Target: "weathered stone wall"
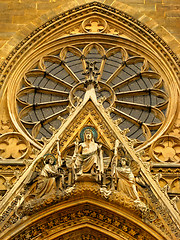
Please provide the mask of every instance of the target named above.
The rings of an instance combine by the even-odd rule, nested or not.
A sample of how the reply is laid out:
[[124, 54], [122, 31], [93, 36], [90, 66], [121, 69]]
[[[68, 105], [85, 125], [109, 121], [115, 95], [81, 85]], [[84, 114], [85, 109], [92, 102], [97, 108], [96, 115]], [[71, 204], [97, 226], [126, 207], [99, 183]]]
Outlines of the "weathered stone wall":
[[[58, 14], [70, 9], [89, 2], [94, 2], [91, 0], [0, 0], [0, 65], [13, 48], [32, 31], [51, 18]], [[178, 0], [104, 0], [96, 0], [99, 2], [109, 5], [125, 12], [133, 16], [156, 32], [159, 36], [163, 38], [176, 54], [180, 56], [180, 46], [179, 42], [180, 40], [180, 1]]]

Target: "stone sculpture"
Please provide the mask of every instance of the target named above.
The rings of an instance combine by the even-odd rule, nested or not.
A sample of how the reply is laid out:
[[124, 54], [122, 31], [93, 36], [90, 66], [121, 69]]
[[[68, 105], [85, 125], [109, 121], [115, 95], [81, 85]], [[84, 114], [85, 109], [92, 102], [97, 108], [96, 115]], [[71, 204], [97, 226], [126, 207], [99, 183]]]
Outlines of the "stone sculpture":
[[99, 181], [101, 178], [101, 174], [105, 173], [104, 172], [103, 156], [102, 151], [102, 146], [97, 143], [95, 143], [93, 134], [92, 130], [89, 128], [84, 131], [84, 140], [83, 142], [79, 144], [80, 143], [76, 140], [75, 144], [75, 148], [73, 157], [74, 167], [77, 176], [83, 175], [81, 174], [85, 173], [89, 173], [93, 176], [98, 175], [99, 177]]
[[123, 158], [122, 158], [118, 161], [118, 165], [115, 168], [115, 172], [114, 174], [115, 180], [117, 187], [117, 191], [122, 191], [128, 196], [136, 201], [140, 201], [137, 190], [136, 189], [134, 174], [132, 172], [131, 168], [129, 167], [129, 163], [127, 159]]
[[46, 154], [43, 159], [40, 160], [39, 164], [44, 165], [43, 168], [41, 165], [42, 170], [39, 172], [34, 171], [27, 185], [29, 185], [30, 186], [28, 198], [32, 198], [37, 196], [39, 198], [53, 191], [57, 191], [61, 189], [62, 190], [63, 189], [64, 181], [64, 177], [63, 170], [62, 168], [58, 166], [56, 159], [52, 154]]

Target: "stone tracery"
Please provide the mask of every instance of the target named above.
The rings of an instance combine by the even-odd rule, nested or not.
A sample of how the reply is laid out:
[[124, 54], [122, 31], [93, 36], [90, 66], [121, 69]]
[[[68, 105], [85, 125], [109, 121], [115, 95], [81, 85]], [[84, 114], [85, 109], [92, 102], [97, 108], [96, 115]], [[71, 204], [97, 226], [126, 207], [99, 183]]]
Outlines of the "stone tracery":
[[[144, 199], [145, 195], [141, 195], [139, 191], [145, 182], [146, 189], [149, 193], [150, 199], [156, 198], [154, 192], [158, 192], [157, 187], [151, 192], [149, 188], [149, 181], [148, 181], [149, 173], [142, 168], [144, 167], [139, 156], [132, 147], [133, 145], [133, 141], [131, 141], [125, 136], [128, 130], [123, 131], [116, 128], [116, 131], [113, 131], [115, 126], [116, 127], [121, 124], [122, 120], [118, 118], [117, 120], [115, 117], [114, 126], [104, 111], [103, 108], [107, 109], [107, 113], [113, 113], [114, 107], [113, 103], [116, 102], [116, 105], [124, 107], [125, 106], [130, 108], [135, 108], [138, 106], [138, 109], [142, 109], [146, 111], [151, 111], [154, 116], [158, 115], [160, 121], [164, 122], [164, 112], [162, 115], [162, 112], [168, 104], [168, 98], [163, 89], [159, 89], [162, 87], [162, 78], [158, 83], [154, 85], [152, 91], [139, 90], [137, 94], [136, 90], [132, 93], [133, 91], [116, 93], [116, 96], [112, 90], [111, 83], [115, 80], [116, 74], [111, 73], [112, 75], [107, 80], [109, 84], [100, 81], [103, 77], [103, 70], [102, 72], [103, 66], [107, 61], [106, 57], [110, 58], [115, 55], [118, 51], [122, 52], [124, 62], [121, 66], [116, 68], [115, 72], [120, 72], [128, 67], [125, 65], [131, 65], [131, 57], [135, 60], [135, 64], [138, 63], [142, 63], [142, 67], [140, 70], [141, 76], [139, 75], [140, 79], [148, 76], [150, 78], [154, 76], [159, 80], [159, 76], [155, 69], [149, 71], [155, 73], [147, 73], [150, 66], [146, 58], [142, 58], [141, 54], [138, 56], [134, 55], [133, 58], [130, 54], [134, 54], [133, 51], [129, 51], [125, 46], [124, 50], [120, 48], [112, 50], [112, 53], [109, 49], [109, 53], [105, 48], [107, 43], [103, 45], [95, 43], [91, 45], [87, 45], [86, 51], [83, 51], [83, 55], [78, 49], [73, 46], [67, 47], [69, 48], [64, 47], [61, 53], [61, 58], [57, 57], [47, 56], [41, 56], [40, 60], [39, 65], [40, 70], [35, 67], [34, 72], [32, 71], [30, 72], [28, 77], [32, 77], [33, 73], [35, 76], [38, 73], [41, 77], [43, 71], [45, 77], [51, 77], [54, 81], [53, 76], [49, 76], [46, 66], [45, 66], [48, 61], [51, 63], [55, 61], [55, 63], [60, 63], [63, 68], [75, 82], [75, 87], [70, 91], [70, 86], [71, 83], [60, 81], [62, 85], [68, 88], [69, 87], [69, 92], [63, 92], [60, 93], [61, 97], [66, 99], [59, 99], [61, 102], [59, 106], [66, 107], [60, 114], [59, 120], [61, 120], [61, 127], [65, 129], [61, 132], [58, 128], [56, 130], [53, 125], [51, 127], [52, 135], [51, 139], [46, 141], [41, 139], [41, 142], [46, 142], [42, 151], [44, 153], [50, 152], [54, 154], [54, 152], [51, 152], [52, 142], [54, 141], [58, 134], [62, 136], [59, 141], [60, 145], [60, 149], [62, 150], [62, 156], [61, 160], [65, 160], [63, 161], [68, 164], [65, 167], [62, 162], [62, 167], [67, 168], [65, 180], [66, 185], [64, 189], [65, 189], [67, 200], [69, 195], [73, 198], [81, 192], [84, 186], [85, 191], [89, 191], [91, 196], [92, 192], [96, 193], [95, 195], [99, 197], [99, 199], [103, 198], [109, 201], [115, 203], [117, 200], [117, 205], [120, 206], [124, 204], [128, 208], [132, 209], [132, 213], [138, 212], [138, 209], [136, 209], [136, 206], [133, 201], [122, 193], [119, 193], [118, 190], [114, 196], [110, 189], [112, 182], [111, 179], [112, 175], [110, 174], [111, 170], [109, 168], [109, 164], [113, 157], [113, 150], [115, 139], [117, 138], [116, 134], [123, 140], [123, 144], [127, 146], [127, 152], [125, 152], [126, 157], [133, 159], [131, 155], [141, 164], [141, 168], [143, 169], [139, 177], [142, 181], [138, 181], [141, 187], [137, 186], [138, 190], [138, 194], [140, 194], [140, 199]], [[69, 166], [68, 157], [72, 158], [72, 148], [74, 151], [74, 146], [73, 144], [78, 135], [77, 133], [86, 125], [93, 125], [93, 127], [97, 128], [99, 132], [101, 132], [98, 142], [103, 143], [102, 147], [104, 152], [106, 152], [106, 156], [103, 156], [106, 175], [102, 177], [102, 187], [103, 188], [99, 189], [100, 185], [98, 185], [94, 188], [86, 183], [86, 185], [81, 184], [82, 182], [78, 183], [80, 184], [79, 189], [75, 179], [73, 179], [73, 175], [71, 171], [71, 167]], [[110, 97], [108, 96], [109, 99], [103, 96], [98, 96], [98, 90], [94, 92], [98, 98], [98, 108], [96, 108], [96, 104], [93, 106], [94, 102], [89, 101], [87, 105], [85, 105], [82, 111], [81, 111], [75, 116], [78, 108], [80, 108], [84, 98], [78, 97], [80, 95], [74, 96], [80, 89], [83, 93], [82, 94], [86, 95], [86, 91], [83, 91], [84, 86], [79, 79], [70, 69], [70, 68], [66, 62], [62, 62], [66, 59], [68, 53], [75, 53], [76, 56], [81, 57], [81, 61], [85, 65], [80, 69], [85, 71], [86, 66], [85, 59], [83, 59], [85, 55], [88, 56], [89, 52], [89, 49], [93, 51], [93, 47], [97, 52], [99, 51], [102, 58], [101, 64], [97, 63], [99, 65], [100, 73], [97, 77], [97, 84], [99, 80], [100, 89], [104, 89], [109, 93]], [[127, 98], [133, 94], [134, 99], [138, 94], [143, 95], [148, 93], [149, 95], [151, 94], [156, 97], [158, 94], [162, 98], [164, 102], [157, 107], [157, 106], [150, 108], [147, 106], [137, 105], [136, 103], [129, 103], [117, 100], [116, 97], [121, 96], [119, 97]], [[154, 223], [153, 228], [159, 228], [161, 232], [170, 238], [171, 240], [172, 234], [168, 227], [165, 231], [166, 222], [162, 219], [166, 214], [166, 220], [169, 213], [168, 210], [164, 215], [163, 210], [163, 204], [157, 201], [157, 200], [152, 203], [154, 210], [156, 205], [159, 216], [156, 216], [155, 212], [150, 208], [151, 214], [151, 220], [146, 220]], [[58, 203], [59, 199], [56, 199], [57, 195], [54, 199], [54, 196], [48, 196], [45, 193], [44, 198], [39, 198], [43, 201], [43, 206], [40, 206], [42, 202], [34, 202], [33, 211], [31, 212], [31, 205], [29, 209], [32, 214], [34, 210], [41, 210], [45, 207], [51, 206], [49, 204], [53, 204], [55, 198]], [[27, 86], [23, 89], [19, 91], [18, 96], [24, 96], [24, 94], [31, 94], [39, 91], [40, 94], [49, 94], [47, 89], [29, 86], [29, 82], [25, 79]], [[20, 104], [22, 108], [23, 105], [27, 105], [21, 112], [22, 116], [31, 110], [35, 109], [39, 110], [44, 107], [49, 107], [48, 103], [42, 103], [40, 106], [32, 104], [33, 105], [29, 104], [27, 100], [28, 105], [22, 102]], [[40, 119], [40, 124], [36, 122], [35, 127], [32, 134], [34, 138], [36, 137], [41, 127], [49, 121], [54, 120], [58, 114], [53, 116], [51, 114], [49, 118], [45, 119]], [[153, 125], [149, 132], [149, 126], [144, 125], [140, 122], [135, 123], [140, 127], [141, 127], [143, 132], [147, 139], [151, 139], [151, 131], [158, 127]], [[134, 229], [129, 229], [129, 226], [123, 224], [122, 228], [124, 232], [128, 232], [132, 237], [138, 234], [138, 238], [143, 239], [144, 236], [139, 235]], [[105, 215], [92, 212], [92, 216], [93, 215], [99, 216], [99, 219], [106, 222], [106, 221], [110, 223], [114, 222], [114, 220], [105, 217]], [[75, 119], [72, 123], [68, 119], [62, 119], [66, 115], [70, 116]], [[60, 91], [51, 89], [51, 94], [58, 95]], [[136, 121], [126, 115], [126, 120], [132, 120], [133, 124]], [[143, 182], [142, 178], [142, 173], [148, 176]], [[59, 194], [60, 201], [64, 202], [63, 195]], [[146, 200], [148, 199], [147, 195], [145, 200], [147, 206], [152, 204]], [[68, 214], [68, 216], [64, 216], [65, 222], [70, 219]], [[70, 101], [68, 101], [67, 101], [66, 97], [69, 96], [69, 93], [71, 92]], [[37, 155], [34, 155], [35, 159], [34, 163], [32, 165], [35, 164], [38, 159]], [[75, 182], [77, 188], [75, 191], [72, 187]], [[94, 28], [92, 28], [97, 30], [98, 24], [93, 24]], [[53, 103], [55, 107], [60, 103], [56, 101]], [[14, 213], [13, 217], [13, 221], [17, 222], [16, 221], [16, 216]], [[133, 76], [132, 78], [127, 80], [131, 82], [135, 80]], [[11, 225], [10, 217], [7, 225], [4, 226]], [[173, 224], [170, 222], [169, 226], [173, 228]], [[32, 128], [32, 125], [28, 123], [28, 127]], [[53, 226], [54, 223], [50, 222], [49, 225]], [[71, 105], [66, 106], [69, 102], [71, 102]], [[115, 226], [118, 226], [118, 222], [117, 220]], [[139, 211], [138, 216], [142, 217]], [[159, 107], [162, 111], [157, 111]], [[106, 106], [105, 104], [109, 104], [111, 106]], [[120, 117], [124, 116], [122, 112]], [[69, 125], [65, 124], [69, 121]], [[29, 166], [32, 171], [32, 169], [30, 165], [26, 165]], [[31, 231], [27, 234], [31, 235]], [[79, 74], [83, 71], [79, 71], [78, 75]], [[36, 64], [39, 60], [39, 59], [35, 59], [37, 60]], [[40, 148], [43, 146], [39, 144]], [[83, 212], [84, 216], [87, 214]], [[36, 228], [34, 232], [38, 231]], [[109, 122], [110, 126], [106, 123]], [[46, 131], [49, 131], [48, 127]], [[115, 191], [117, 188], [115, 185]], [[94, 21], [95, 22], [97, 23], [99, 21]], [[114, 28], [117, 32], [119, 31]], [[87, 80], [87, 85], [89, 84]], [[41, 120], [46, 120], [42, 122]], [[39, 154], [41, 155], [41, 150]], [[129, 156], [129, 151], [131, 154]], [[152, 190], [154, 188], [151, 186]], [[22, 196], [17, 196], [20, 198]], [[101, 23], [99, 26], [101, 26], [102, 22]], [[104, 118], [101, 116], [104, 115]], [[164, 201], [164, 197], [162, 194], [163, 198]], [[78, 33], [80, 32], [82, 31], [78, 31]], [[115, 85], [119, 83], [115, 83]], [[158, 224], [163, 223], [164, 224]], [[60, 79], [55, 79], [58, 80]], [[117, 109], [116, 112], [117, 114]], [[62, 117], [61, 115], [62, 112]], [[45, 234], [47, 233], [42, 233]]]
[[60, 58], [54, 55], [42, 57], [39, 62], [39, 69], [34, 69], [26, 73], [24, 80], [25, 87], [18, 92], [17, 97], [18, 103], [21, 108], [19, 116], [23, 124], [28, 130], [34, 138], [48, 137], [49, 138], [51, 134], [48, 128], [53, 127], [58, 128], [61, 124], [56, 120], [58, 116], [63, 117], [67, 117], [69, 113], [69, 108], [75, 107], [82, 103], [85, 93], [85, 89], [87, 78], [85, 81], [82, 74], [85, 69], [89, 67], [87, 60], [96, 61], [97, 66], [96, 70], [98, 87], [95, 89], [98, 100], [105, 108], [109, 109], [110, 116], [115, 120], [119, 117], [123, 118], [119, 125], [121, 129], [128, 125], [130, 129], [129, 136], [138, 139], [142, 141], [150, 138], [154, 131], [160, 127], [165, 117], [162, 111], [166, 108], [168, 101], [167, 95], [161, 88], [163, 85], [161, 77], [156, 71], [151, 69], [150, 65], [146, 59], [121, 47], [113, 47], [106, 50], [102, 45], [95, 43], [91, 43], [83, 47], [82, 51], [78, 48], [73, 46], [69, 46], [62, 49], [60, 53]]

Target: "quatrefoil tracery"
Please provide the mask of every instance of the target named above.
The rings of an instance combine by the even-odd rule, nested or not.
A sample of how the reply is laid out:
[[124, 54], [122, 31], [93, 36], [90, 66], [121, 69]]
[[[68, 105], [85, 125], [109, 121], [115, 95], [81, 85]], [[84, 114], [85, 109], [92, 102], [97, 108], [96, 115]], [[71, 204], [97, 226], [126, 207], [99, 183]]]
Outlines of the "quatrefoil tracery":
[[27, 72], [24, 78], [24, 85], [17, 95], [17, 99], [20, 109], [19, 116], [24, 126], [27, 128], [34, 138], [39, 138], [44, 137], [49, 138], [52, 134], [49, 130], [50, 126], [58, 128], [61, 122], [57, 120], [58, 116], [65, 117], [69, 116], [69, 107], [75, 107], [82, 102], [86, 89], [83, 85], [86, 77], [81, 74], [86, 71], [87, 61], [95, 61], [100, 74], [97, 77], [98, 87], [95, 89], [97, 98], [105, 108], [109, 109], [110, 115], [114, 121], [115, 120], [122, 117], [122, 121], [119, 125], [120, 129], [130, 128], [128, 136], [143, 141], [151, 137], [154, 132], [160, 127], [165, 118], [163, 113], [167, 107], [168, 101], [167, 95], [162, 88], [163, 84], [162, 78], [149, 62], [142, 56], [121, 47], [108, 47], [93, 42], [82, 47], [69, 46], [64, 48], [57, 54], [57, 52], [51, 55], [45, 56], [39, 60], [37, 67]]

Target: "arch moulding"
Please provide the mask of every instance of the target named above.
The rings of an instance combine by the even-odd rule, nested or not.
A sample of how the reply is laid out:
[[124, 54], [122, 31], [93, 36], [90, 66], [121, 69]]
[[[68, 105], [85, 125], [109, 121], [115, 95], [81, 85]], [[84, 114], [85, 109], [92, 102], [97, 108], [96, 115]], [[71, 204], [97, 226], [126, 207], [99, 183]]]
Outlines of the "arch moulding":
[[[98, 2], [92, 2], [67, 11], [54, 17], [35, 30], [17, 45], [0, 67], [1, 75], [0, 82], [2, 87], [0, 94], [11, 125], [12, 132], [6, 133], [0, 137], [3, 143], [8, 137], [22, 147], [15, 157], [4, 155], [4, 160], [24, 164], [26, 161], [26, 169], [22, 171], [16, 182], [7, 192], [2, 200], [1, 209], [1, 239], [49, 239], [54, 240], [79, 239], [109, 239], [170, 240], [175, 240], [178, 236], [179, 222], [179, 213], [166, 193], [161, 190], [157, 180], [151, 176], [149, 162], [143, 162], [141, 151], [148, 149], [153, 146], [154, 142], [161, 138], [168, 142], [170, 138], [165, 136], [172, 128], [177, 118], [179, 86], [179, 64], [177, 56], [161, 38], [144, 24], [122, 11]], [[45, 92], [50, 91], [31, 85], [26, 78], [26, 74], [33, 78], [36, 73], [45, 78], [50, 73], [46, 71], [45, 60], [65, 66], [67, 52], [74, 53], [83, 63], [82, 69], [88, 76], [88, 64], [84, 59], [94, 47], [101, 56], [102, 63], [100, 69], [107, 58], [113, 53], [121, 52], [122, 58], [122, 69], [134, 60], [138, 63], [143, 63], [140, 69], [146, 77], [152, 75], [158, 77], [158, 83], [154, 85], [156, 89], [140, 89], [138, 93], [149, 95], [154, 92], [166, 101], [160, 110], [152, 106], [143, 106], [139, 104], [138, 108], [147, 110], [160, 118], [161, 122], [151, 126], [151, 130], [158, 130], [151, 135], [150, 130], [145, 126], [142, 133], [146, 136], [144, 143], [140, 142], [134, 147], [137, 142], [132, 140], [126, 136], [126, 130], [119, 129], [118, 119], [112, 120], [110, 116], [112, 108], [103, 108], [102, 101], [97, 100], [97, 82], [93, 79], [86, 79], [82, 82], [66, 67], [67, 72], [76, 80], [75, 87], [62, 80], [57, 79], [63, 86], [71, 88], [70, 92], [61, 91], [62, 96], [67, 95], [70, 100], [65, 99], [61, 105], [68, 103], [64, 111], [69, 114], [66, 120], [60, 116], [61, 126], [57, 129], [52, 129], [52, 135], [43, 141], [36, 138], [39, 130], [46, 120], [40, 121], [36, 125], [32, 134], [27, 130], [20, 116], [31, 108], [36, 110], [37, 104], [27, 105], [19, 99], [22, 109], [18, 113], [16, 101], [23, 91], [35, 89], [35, 93], [40, 90]], [[109, 153], [105, 156], [107, 175], [111, 173], [114, 164], [109, 164], [116, 149], [120, 148], [126, 157], [134, 161], [139, 172], [136, 177], [140, 180], [138, 192], [141, 196], [142, 203], [141, 208], [136, 202], [117, 191], [113, 192], [113, 182], [111, 177], [107, 178], [103, 171], [103, 180], [89, 179], [86, 174], [85, 182], [72, 180], [74, 172], [72, 166], [68, 168], [68, 154], [81, 138], [80, 133], [87, 126], [92, 129], [98, 129], [102, 147]], [[67, 189], [55, 192], [43, 198], [33, 200], [28, 196], [30, 176], [40, 161], [49, 164], [50, 160], [42, 160], [49, 152], [51, 156], [57, 155], [61, 152], [67, 164], [61, 164], [67, 173], [65, 180]], [[80, 101], [75, 106], [74, 94], [76, 88], [81, 90], [85, 88], [84, 100]], [[109, 84], [105, 89], [113, 95], [112, 102], [117, 100], [114, 91]], [[161, 164], [160, 153], [156, 151], [154, 155]], [[53, 150], [57, 140], [61, 149]], [[179, 140], [174, 138], [175, 147], [179, 144]], [[138, 127], [142, 128], [143, 122], [138, 121]], [[163, 114], [163, 110], [167, 107], [166, 118]], [[162, 147], [162, 143], [156, 142], [157, 146]], [[180, 156], [176, 153], [174, 162]], [[137, 76], [142, 80], [142, 72]], [[120, 66], [114, 75], [121, 71]], [[134, 103], [127, 103], [131, 106], [136, 107]], [[56, 89], [51, 89], [53, 93], [57, 93]], [[100, 82], [101, 88], [106, 83]], [[150, 208], [143, 208], [146, 203]], [[137, 95], [135, 88], [133, 96]], [[93, 138], [93, 133], [91, 129], [91, 138]], [[131, 81], [134, 77], [125, 82]], [[132, 117], [132, 122], [136, 122]]]

